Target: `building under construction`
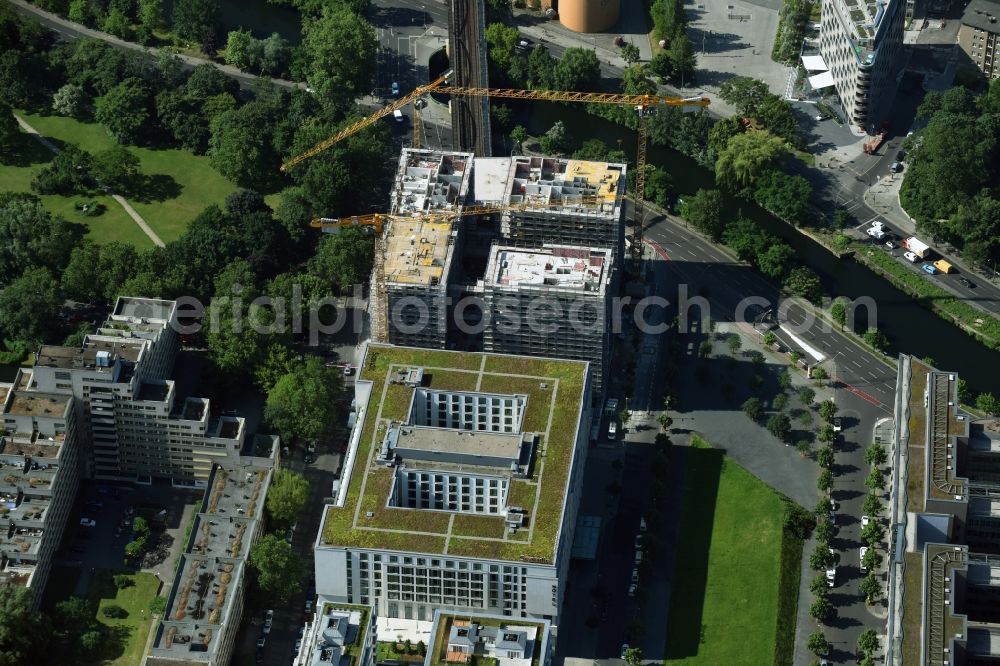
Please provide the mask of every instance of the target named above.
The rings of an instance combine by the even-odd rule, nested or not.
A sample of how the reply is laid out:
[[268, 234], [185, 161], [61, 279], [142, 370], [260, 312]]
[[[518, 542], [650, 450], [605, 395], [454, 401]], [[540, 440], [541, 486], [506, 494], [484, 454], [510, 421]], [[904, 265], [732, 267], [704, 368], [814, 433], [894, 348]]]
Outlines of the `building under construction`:
[[484, 305], [484, 350], [488, 352], [589, 360], [596, 394], [601, 394], [611, 352], [610, 312], [614, 270], [613, 251], [609, 248], [550, 245], [534, 250], [497, 245], [492, 248], [491, 257], [482, 285]]
[[512, 207], [503, 216], [500, 232], [506, 243], [521, 247], [536, 248], [552, 243], [608, 248], [615, 250], [615, 259], [620, 258], [624, 240], [624, 201], [627, 164], [546, 157], [515, 156], [510, 158], [476, 158], [474, 173], [474, 195], [477, 201], [500, 201]]
[[387, 225], [376, 249], [371, 311], [373, 334], [377, 341], [387, 341], [393, 344], [437, 348], [445, 348], [448, 325], [447, 290], [453, 267], [453, 260], [460, 247], [457, 218], [434, 217], [433, 212], [459, 212], [467, 194], [471, 172], [472, 153], [447, 153], [425, 150], [403, 149], [392, 193], [390, 212], [394, 217]]
[[[371, 311], [373, 335], [378, 342], [433, 348], [454, 348], [591, 360], [598, 392], [611, 354], [608, 329], [610, 298], [617, 287], [617, 271], [623, 255], [626, 165], [543, 157], [475, 158], [468, 153], [404, 149], [392, 192], [391, 217], [377, 246]], [[591, 323], [570, 328], [564, 316], [545, 323], [559, 325], [554, 334], [539, 336], [529, 329], [511, 334], [495, 325], [507, 313], [526, 310], [530, 299], [550, 298], [563, 309], [578, 308]], [[464, 295], [480, 298], [480, 307], [463, 307], [460, 315], [466, 325], [478, 326], [482, 333], [470, 334], [453, 325], [455, 306]], [[502, 306], [512, 299], [518, 305]], [[477, 216], [461, 214], [476, 210]]]

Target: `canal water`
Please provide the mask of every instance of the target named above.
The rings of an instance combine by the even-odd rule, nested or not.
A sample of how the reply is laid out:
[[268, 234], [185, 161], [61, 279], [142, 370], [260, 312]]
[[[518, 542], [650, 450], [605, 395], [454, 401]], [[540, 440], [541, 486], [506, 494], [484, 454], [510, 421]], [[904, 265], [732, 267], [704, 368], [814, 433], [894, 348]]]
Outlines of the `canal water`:
[[[741, 213], [794, 247], [803, 262], [819, 274], [828, 295], [854, 299], [866, 296], [877, 302], [878, 327], [889, 338], [893, 349], [920, 357], [931, 356], [941, 369], [957, 371], [975, 391], [996, 391], [996, 368], [1000, 368], [1000, 352], [990, 349], [920, 305], [910, 296], [898, 290], [881, 277], [852, 259], [839, 259], [822, 246], [753, 203], [727, 196], [727, 211], [734, 216]], [[620, 146], [634, 159], [637, 135], [632, 131], [568, 105], [536, 103], [519, 111], [517, 119], [534, 136], [542, 134], [560, 119], [570, 134], [579, 143], [588, 138], [599, 138], [612, 147]], [[669, 172], [677, 192], [682, 195], [715, 187], [714, 174], [686, 156], [673, 150], [650, 144], [646, 161]]]

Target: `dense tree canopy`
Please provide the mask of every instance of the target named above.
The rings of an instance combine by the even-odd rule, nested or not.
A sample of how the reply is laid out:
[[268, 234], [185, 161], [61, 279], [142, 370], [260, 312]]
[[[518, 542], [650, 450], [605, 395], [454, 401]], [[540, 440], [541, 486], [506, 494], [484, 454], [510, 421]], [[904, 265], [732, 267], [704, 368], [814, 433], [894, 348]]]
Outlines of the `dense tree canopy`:
[[292, 525], [305, 507], [309, 497], [309, 483], [302, 475], [284, 468], [279, 468], [275, 472], [266, 496], [266, 508], [272, 519], [281, 525]]
[[138, 78], [129, 78], [122, 82], [97, 101], [95, 117], [115, 140], [122, 144], [136, 144], [152, 119], [150, 91], [145, 82]]
[[0, 287], [18, 277], [31, 267], [40, 266], [57, 273], [66, 264], [75, 239], [68, 225], [62, 220], [52, 218], [38, 199], [30, 195], [17, 194], [13, 195], [0, 193]]
[[45, 340], [49, 333], [49, 329], [54, 326], [62, 302], [58, 283], [47, 269], [40, 267], [33, 267], [24, 271], [22, 275], [8, 284], [0, 294], [0, 335], [6, 338], [37, 344]]
[[272, 534], [267, 534], [251, 548], [249, 559], [250, 567], [254, 574], [254, 579], [263, 601], [269, 605], [284, 606], [301, 590], [301, 582], [303, 575], [303, 566], [301, 560], [292, 550], [291, 546], [281, 538]]
[[324, 8], [321, 17], [306, 20], [303, 26], [303, 48], [308, 62], [306, 80], [320, 101], [336, 108], [343, 108], [353, 101], [356, 95], [370, 91], [374, 71], [377, 42], [374, 28], [361, 16], [345, 8], [336, 9]]
[[335, 368], [328, 368], [318, 358], [309, 358], [294, 371], [280, 378], [268, 395], [265, 410], [265, 420], [286, 440], [311, 440], [321, 438], [331, 432], [336, 415], [335, 402], [342, 390], [342, 374]]
[[987, 90], [975, 98], [965, 88], [955, 87], [943, 93], [929, 92], [918, 112], [929, 119], [927, 125], [918, 132], [907, 157], [907, 167], [900, 193], [900, 200], [907, 212], [917, 220], [918, 231], [962, 248], [968, 259], [975, 263], [988, 264], [1000, 258], [1000, 196], [995, 186], [1000, 180], [1000, 80], [994, 79]]
[[718, 155], [715, 168], [717, 182], [735, 190], [750, 187], [770, 168], [776, 165], [786, 153], [786, 144], [784, 140], [766, 131], [753, 131], [736, 135], [729, 140], [725, 149]]

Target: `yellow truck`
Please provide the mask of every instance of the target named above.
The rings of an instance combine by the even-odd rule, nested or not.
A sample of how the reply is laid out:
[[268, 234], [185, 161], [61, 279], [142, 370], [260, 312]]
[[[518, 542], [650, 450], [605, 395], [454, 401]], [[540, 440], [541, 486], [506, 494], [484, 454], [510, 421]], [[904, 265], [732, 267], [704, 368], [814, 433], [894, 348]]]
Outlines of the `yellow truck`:
[[953, 273], [954, 269], [951, 264], [943, 259], [939, 259], [932, 264], [941, 272], [946, 274]]

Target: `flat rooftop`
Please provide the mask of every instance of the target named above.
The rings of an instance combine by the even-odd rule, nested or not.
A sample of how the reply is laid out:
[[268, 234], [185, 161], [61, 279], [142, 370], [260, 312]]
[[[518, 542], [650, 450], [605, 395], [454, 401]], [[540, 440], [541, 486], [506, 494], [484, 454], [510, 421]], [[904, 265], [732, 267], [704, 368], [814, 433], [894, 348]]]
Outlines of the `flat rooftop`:
[[[145, 341], [141, 340], [104, 341], [88, 339], [83, 348], [47, 345], [41, 347], [36, 358], [35, 365], [63, 369], [86, 369], [97, 372], [112, 372], [115, 360], [120, 358], [135, 363], [138, 359]], [[98, 352], [108, 352], [109, 365], [98, 364]]]
[[305, 643], [294, 661], [294, 666], [357, 666], [369, 632], [370, 623], [372, 619], [371, 607], [358, 605], [323, 602], [322, 597], [317, 612], [311, 624], [307, 624], [307, 628], [304, 638]]
[[[499, 663], [508, 666], [512, 664], [531, 666], [538, 666], [546, 652], [550, 629], [549, 622], [487, 614], [452, 613], [436, 609], [433, 622], [425, 665], [430, 666], [444, 666], [455, 661], [448, 658], [448, 641], [453, 628], [464, 629], [474, 624], [479, 626], [481, 634], [495, 634], [497, 630], [522, 633], [526, 635], [526, 658], [522, 660], [518, 659], [500, 659]], [[482, 654], [481, 648], [476, 651], [477, 656]]]
[[[373, 548], [544, 563], [554, 562], [578, 430], [582, 414], [587, 367], [585, 362], [492, 354], [440, 351], [370, 344], [362, 362], [356, 390], [361, 397], [370, 385], [370, 399], [358, 399], [357, 449], [348, 453], [342, 477], [346, 487], [341, 505], [327, 506], [319, 546]], [[507, 505], [525, 508], [523, 528], [508, 534], [502, 516], [478, 516], [458, 513], [391, 507], [387, 505], [395, 471], [375, 461], [389, 421], [406, 421], [415, 388], [391, 382], [400, 368], [423, 367], [425, 388], [503, 394], [524, 394], [527, 398], [521, 430], [538, 434], [540, 455], [528, 479], [511, 479]]]
[[166, 300], [134, 297], [120, 297], [116, 303], [112, 316], [143, 320], [150, 322], [167, 323], [175, 307], [175, 302]]
[[64, 416], [72, 396], [68, 395], [52, 394], [29, 392], [15, 392], [7, 404], [5, 413], [13, 415], [60, 418]]
[[977, 29], [989, 32], [1000, 33], [1000, 2], [988, 0], [971, 0], [964, 10], [961, 21], [964, 24]]
[[399, 435], [396, 446], [419, 451], [434, 452], [448, 452], [473, 455], [518, 459], [521, 449], [522, 437], [521, 433], [502, 433], [471, 431], [445, 428], [403, 425], [398, 428]]
[[624, 197], [627, 166], [625, 164], [547, 157], [516, 156], [511, 158], [506, 189], [508, 202], [518, 204], [536, 204], [554, 213], [593, 216], [615, 217]]
[[231, 470], [215, 467], [180, 561], [161, 624], [149, 652], [150, 658], [208, 660], [206, 655], [197, 654], [214, 652], [219, 648], [223, 631], [236, 631], [235, 618], [231, 616], [235, 595], [242, 585], [240, 578], [246, 571], [246, 562], [257, 521], [261, 518], [271, 471], [250, 463]]
[[488, 284], [515, 288], [524, 286], [549, 287], [586, 292], [603, 292], [608, 279], [611, 260], [611, 250], [560, 246], [546, 246], [539, 250], [529, 250], [500, 246], [491, 249], [491, 258], [487, 275]]
[[883, 25], [888, 25], [884, 18], [893, 9], [892, 4], [903, 0], [840, 0], [834, 6], [840, 15], [843, 24], [849, 27], [850, 35], [860, 59], [867, 64], [873, 64], [875, 56], [873, 52], [875, 36]]

